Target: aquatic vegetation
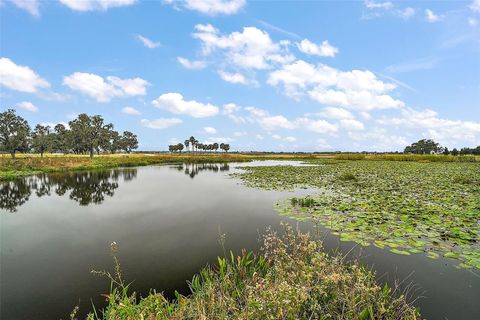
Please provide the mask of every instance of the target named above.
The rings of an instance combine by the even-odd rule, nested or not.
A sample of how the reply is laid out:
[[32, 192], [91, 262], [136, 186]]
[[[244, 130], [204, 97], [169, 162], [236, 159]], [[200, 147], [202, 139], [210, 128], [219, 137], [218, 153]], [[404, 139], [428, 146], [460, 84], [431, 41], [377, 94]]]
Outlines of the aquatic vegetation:
[[329, 256], [323, 250], [320, 242], [287, 226], [284, 235], [280, 237], [270, 229], [265, 235], [261, 254], [256, 255], [243, 250], [240, 256], [235, 257], [233, 253], [218, 258], [218, 266], [205, 268], [190, 281], [191, 296], [176, 295], [175, 301], [170, 301], [162, 295], [154, 291], [144, 298], [138, 299], [135, 294], [129, 294], [129, 286], [123, 279], [118, 260], [114, 254], [115, 273], [103, 272], [111, 281], [111, 291], [107, 296], [107, 306], [103, 311], [95, 310], [87, 316], [88, 320], [101, 319], [356, 319], [360, 320], [373, 319], [420, 319], [419, 312], [412, 305], [411, 287], [399, 287], [379, 286], [375, 281], [375, 274], [356, 262], [347, 263], [341, 256]]
[[285, 201], [278, 204], [277, 208], [281, 213], [297, 219], [313, 219], [330, 229], [344, 241], [354, 241], [365, 246], [372, 245], [400, 254], [425, 253], [432, 258], [438, 258], [440, 255], [462, 261], [459, 266], [480, 268], [480, 164], [464, 162], [439, 162], [347, 161], [312, 160], [308, 162], [319, 166], [244, 167], [244, 172], [236, 175], [248, 186], [265, 189], [288, 189], [311, 187], [318, 188], [317, 194], [310, 195], [307, 206], [299, 199]]

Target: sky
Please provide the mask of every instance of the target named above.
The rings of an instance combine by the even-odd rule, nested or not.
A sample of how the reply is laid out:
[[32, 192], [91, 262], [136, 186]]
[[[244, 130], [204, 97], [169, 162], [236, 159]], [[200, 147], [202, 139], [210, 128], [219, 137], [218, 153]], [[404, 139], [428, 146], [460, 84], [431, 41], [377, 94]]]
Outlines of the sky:
[[140, 150], [167, 150], [169, 144], [181, 142], [193, 135], [202, 143], [229, 143], [232, 151], [397, 151], [422, 138], [431, 138], [450, 148], [480, 146], [480, 0], [458, 1], [342, 1], [154, 0], [0, 0], [0, 112], [12, 108], [33, 126], [38, 123], [51, 125], [67, 123], [81, 113], [100, 114], [119, 131], [129, 130], [138, 135]]

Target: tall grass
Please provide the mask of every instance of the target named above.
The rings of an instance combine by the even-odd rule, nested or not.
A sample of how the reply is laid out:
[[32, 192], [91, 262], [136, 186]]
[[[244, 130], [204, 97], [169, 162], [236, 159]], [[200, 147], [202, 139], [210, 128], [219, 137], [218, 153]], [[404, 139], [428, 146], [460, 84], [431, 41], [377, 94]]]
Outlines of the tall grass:
[[118, 261], [114, 255], [115, 273], [104, 272], [100, 273], [110, 278], [111, 286], [106, 308], [102, 310], [94, 310], [87, 316], [87, 320], [110, 319], [353, 319], [363, 320], [370, 319], [420, 319], [419, 313], [408, 301], [410, 292], [386, 286], [381, 287], [375, 281], [375, 275], [358, 263], [348, 263], [340, 256], [330, 256], [323, 252], [320, 242], [287, 226], [285, 234], [280, 237], [270, 229], [264, 236], [263, 249], [259, 255], [244, 251], [237, 258], [232, 254], [218, 258], [218, 266], [205, 268], [189, 282], [191, 293], [188, 297], [176, 293], [176, 299], [170, 301], [161, 294], [154, 291], [145, 297], [139, 299], [133, 294], [129, 293], [129, 285], [123, 280]]
[[435, 155], [427, 154], [423, 155], [413, 154], [336, 154], [333, 159], [340, 160], [374, 160], [397, 161], [407, 161], [430, 162], [473, 162], [480, 161], [480, 157], [472, 155], [463, 155], [459, 156], [447, 155]]

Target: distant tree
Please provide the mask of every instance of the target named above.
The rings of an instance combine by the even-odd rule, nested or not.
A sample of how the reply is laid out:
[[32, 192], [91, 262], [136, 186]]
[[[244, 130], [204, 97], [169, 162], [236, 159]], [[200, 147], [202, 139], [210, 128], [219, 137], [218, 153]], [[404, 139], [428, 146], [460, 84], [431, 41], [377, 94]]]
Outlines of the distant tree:
[[449, 155], [450, 153], [450, 152], [446, 146], [443, 151], [444, 156], [445, 155]]
[[187, 152], [189, 149], [190, 142], [188, 139], [184, 141], [184, 144]]
[[30, 128], [27, 121], [21, 117], [17, 116], [14, 109], [8, 109], [7, 111], [0, 113], [0, 148], [10, 153], [13, 159], [15, 158], [16, 152], [24, 152], [28, 151], [29, 145], [29, 138]]
[[[137, 136], [131, 132], [127, 131], [124, 131], [122, 136], [121, 139], [121, 145], [123, 150], [128, 153], [131, 153], [131, 151], [138, 148], [138, 143]], [[183, 149], [183, 144], [182, 147]]]
[[213, 148], [216, 152], [218, 150], [219, 146], [219, 144], [218, 143], [214, 143], [213, 146]]
[[224, 144], [224, 148], [225, 152], [228, 152], [230, 148], [230, 145], [228, 144]]
[[54, 128], [55, 133], [53, 137], [52, 147], [54, 151], [59, 152], [65, 153], [69, 153], [72, 148], [72, 143], [73, 141], [71, 132], [62, 124], [57, 124]]
[[435, 153], [439, 153], [443, 151], [443, 149], [439, 144], [434, 141], [430, 139], [423, 139], [416, 142], [405, 148], [404, 153], [425, 154]]
[[37, 124], [32, 133], [32, 146], [35, 151], [36, 152], [40, 153], [40, 154], [42, 158], [44, 153], [51, 150], [53, 141], [52, 136], [50, 133], [50, 127], [48, 126], [44, 126], [40, 124]]
[[78, 153], [88, 152], [92, 159], [94, 152], [99, 150], [108, 135], [106, 134], [113, 128], [113, 124], [105, 124], [103, 119], [99, 114], [91, 117], [86, 114], [80, 114], [77, 118], [69, 122], [70, 127], [72, 132], [74, 149]]
[[454, 148], [451, 153], [453, 156], [458, 156], [459, 152], [456, 148]]
[[182, 143], [178, 143], [176, 146], [177, 151], [181, 152], [184, 148], [184, 145]]
[[118, 150], [122, 150], [123, 148], [122, 142], [122, 138], [118, 132], [113, 130], [113, 131], [110, 132], [110, 140], [108, 146], [108, 151], [113, 154], [117, 152]]

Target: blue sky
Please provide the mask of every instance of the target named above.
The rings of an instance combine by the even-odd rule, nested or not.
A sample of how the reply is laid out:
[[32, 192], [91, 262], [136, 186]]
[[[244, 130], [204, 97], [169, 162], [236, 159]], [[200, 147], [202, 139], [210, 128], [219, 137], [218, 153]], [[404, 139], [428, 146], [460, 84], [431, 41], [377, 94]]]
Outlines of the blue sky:
[[119, 131], [130, 130], [138, 135], [141, 150], [166, 150], [168, 144], [180, 142], [193, 135], [201, 142], [229, 142], [233, 150], [297, 151], [383, 151], [402, 150], [405, 145], [422, 138], [433, 138], [449, 148], [480, 145], [480, 1], [290, 1], [194, 0], [139, 1], [131, 0], [0, 0], [0, 109], [14, 108], [33, 125], [37, 123], [52, 124], [67, 122], [80, 113], [100, 114]]

